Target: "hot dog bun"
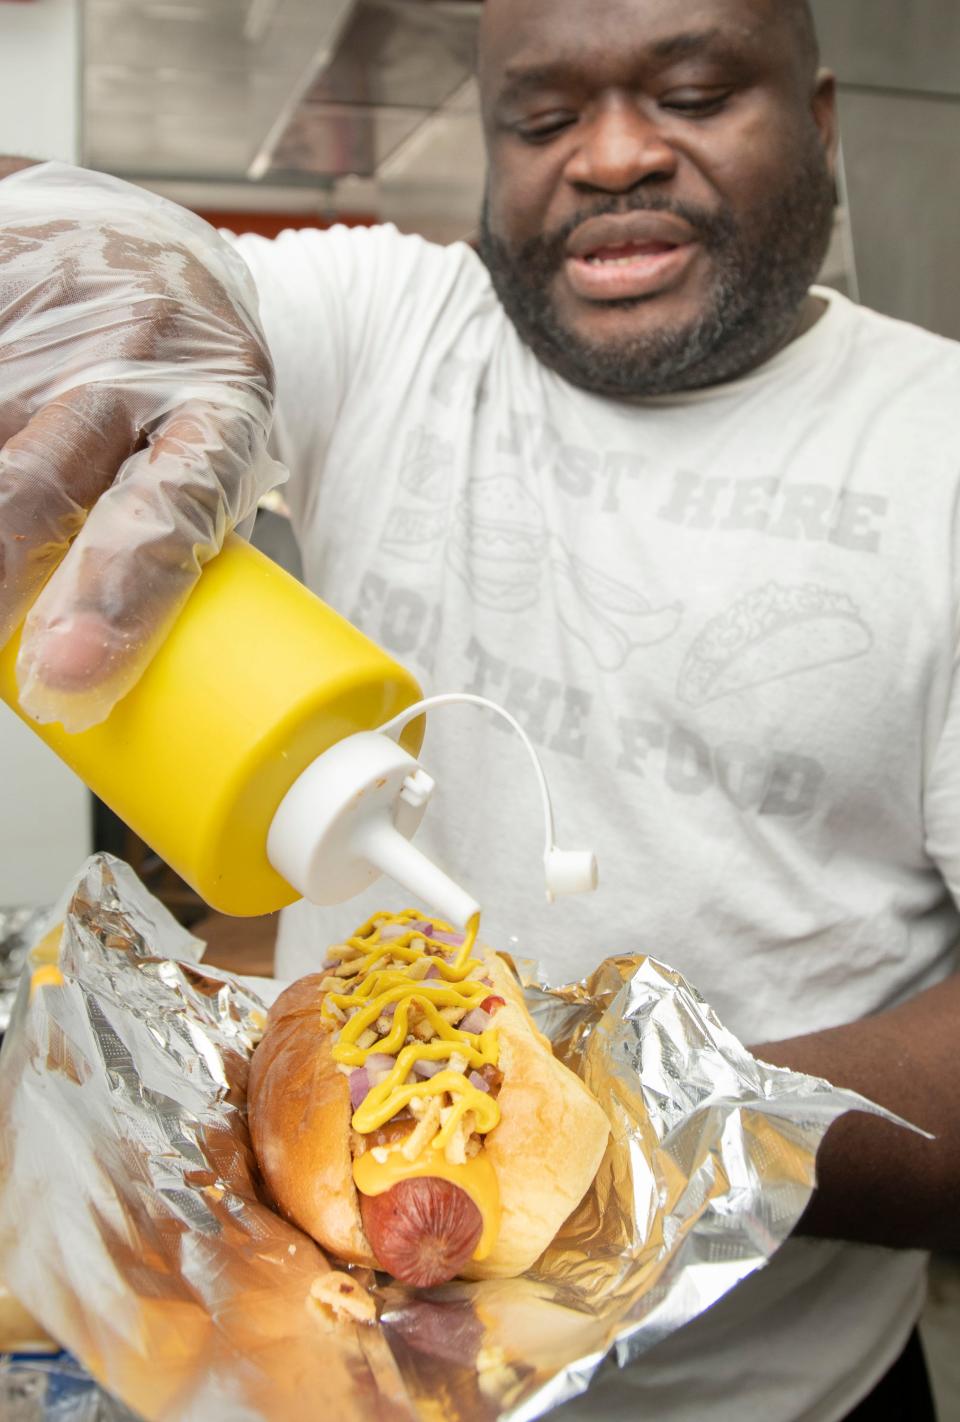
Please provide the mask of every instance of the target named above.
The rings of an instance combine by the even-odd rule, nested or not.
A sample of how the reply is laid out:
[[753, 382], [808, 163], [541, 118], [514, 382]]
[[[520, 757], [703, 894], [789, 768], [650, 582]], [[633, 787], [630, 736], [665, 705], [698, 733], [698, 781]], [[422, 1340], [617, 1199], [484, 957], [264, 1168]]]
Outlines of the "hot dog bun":
[[[495, 1170], [500, 1206], [495, 1244], [484, 1259], [469, 1259], [458, 1271], [460, 1277], [475, 1279], [517, 1276], [530, 1268], [586, 1193], [600, 1164], [610, 1132], [606, 1116], [580, 1079], [553, 1056], [548, 1040], [539, 1033], [526, 1009], [521, 989], [508, 965], [491, 950], [477, 947], [472, 951], [491, 993], [504, 1000], [491, 1019], [499, 1045], [499, 1122], [483, 1137], [482, 1152]], [[248, 1099], [252, 1140], [264, 1178], [282, 1211], [339, 1260], [382, 1268], [364, 1231], [359, 1197], [353, 1176], [353, 1150], [364, 1151], [363, 1141], [352, 1135], [349, 1079], [332, 1057], [337, 1028], [320, 1014], [329, 978], [319, 973], [295, 983], [280, 996], [269, 1013], [264, 1037], [253, 1056]]]

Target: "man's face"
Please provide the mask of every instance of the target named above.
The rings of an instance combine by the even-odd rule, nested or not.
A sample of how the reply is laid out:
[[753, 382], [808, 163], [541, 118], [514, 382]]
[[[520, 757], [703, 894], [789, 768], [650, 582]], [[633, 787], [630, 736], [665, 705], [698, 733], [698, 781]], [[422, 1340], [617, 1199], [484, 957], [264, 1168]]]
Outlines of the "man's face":
[[626, 398], [687, 389], [731, 379], [758, 364], [791, 338], [828, 246], [833, 210], [833, 87], [830, 79], [815, 81], [812, 60], [790, 16], [793, 0], [488, 0], [481, 59], [481, 82], [490, 164], [481, 249], [507, 313], [540, 359], [578, 386]]

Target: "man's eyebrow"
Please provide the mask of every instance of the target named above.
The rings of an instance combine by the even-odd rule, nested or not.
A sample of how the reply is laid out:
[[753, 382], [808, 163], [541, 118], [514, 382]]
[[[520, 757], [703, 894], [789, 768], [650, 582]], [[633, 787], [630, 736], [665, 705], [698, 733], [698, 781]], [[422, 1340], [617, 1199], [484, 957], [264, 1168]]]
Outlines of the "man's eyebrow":
[[507, 68], [497, 97], [500, 102], [514, 101], [534, 92], [562, 85], [578, 77], [576, 67], [569, 64], [550, 64]]
[[[708, 54], [721, 58], [742, 56], [742, 47], [734, 46], [728, 33], [718, 26], [696, 31], [685, 31], [653, 42], [643, 55], [638, 55], [638, 63], [662, 65], [703, 54]], [[514, 65], [506, 68], [497, 98], [498, 103], [515, 102], [541, 90], [583, 83], [583, 69], [574, 62], [565, 61], [542, 65]]]
[[729, 39], [718, 26], [700, 31], [692, 31], [682, 32], [656, 42], [650, 47], [650, 53], [655, 60], [662, 62], [675, 60], [698, 54], [706, 50], [725, 51], [730, 48]]

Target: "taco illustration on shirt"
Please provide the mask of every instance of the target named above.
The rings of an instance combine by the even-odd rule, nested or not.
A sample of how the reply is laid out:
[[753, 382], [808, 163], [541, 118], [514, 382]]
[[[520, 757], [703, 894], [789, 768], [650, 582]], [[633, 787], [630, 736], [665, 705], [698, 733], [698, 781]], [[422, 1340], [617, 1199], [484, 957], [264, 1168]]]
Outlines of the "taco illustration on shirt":
[[873, 635], [855, 603], [847, 595], [810, 583], [790, 587], [772, 581], [747, 593], [723, 614], [709, 622], [693, 644], [681, 670], [678, 689], [680, 699], [690, 705], [701, 706], [738, 692], [865, 655], [874, 645]]

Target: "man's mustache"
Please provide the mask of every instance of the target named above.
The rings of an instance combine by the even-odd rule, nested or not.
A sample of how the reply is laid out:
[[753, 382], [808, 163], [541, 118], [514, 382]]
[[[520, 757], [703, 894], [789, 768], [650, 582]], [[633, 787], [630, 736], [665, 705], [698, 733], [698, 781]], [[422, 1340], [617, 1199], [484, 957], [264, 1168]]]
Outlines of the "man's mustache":
[[592, 219], [609, 216], [621, 216], [637, 211], [667, 213], [679, 218], [689, 226], [698, 240], [709, 249], [715, 249], [727, 243], [736, 231], [736, 225], [728, 210], [712, 211], [694, 204], [638, 192], [633, 194], [607, 198], [583, 207], [560, 227], [527, 240], [516, 252], [521, 261], [552, 270], [563, 262], [571, 237], [584, 223]]

